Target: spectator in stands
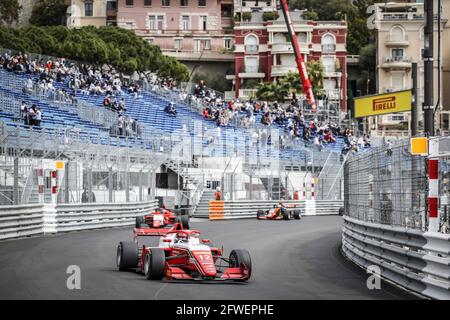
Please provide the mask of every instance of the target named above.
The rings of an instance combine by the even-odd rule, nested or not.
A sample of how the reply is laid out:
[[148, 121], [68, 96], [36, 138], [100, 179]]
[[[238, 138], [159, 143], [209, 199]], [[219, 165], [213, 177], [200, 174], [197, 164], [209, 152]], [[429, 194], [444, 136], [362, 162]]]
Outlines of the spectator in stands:
[[24, 120], [25, 117], [28, 111], [27, 104], [22, 100], [20, 105], [19, 108], [19, 118], [23, 120]]
[[164, 110], [167, 114], [176, 116], [178, 113], [173, 102], [169, 102], [171, 103], [167, 105]]
[[317, 151], [321, 151], [323, 148], [322, 140], [320, 135], [316, 135], [313, 139], [313, 143], [314, 147], [315, 147], [319, 150]]
[[40, 127], [41, 122], [42, 118], [42, 113], [40, 109], [36, 107], [35, 110], [35, 114], [34, 125], [38, 127]]
[[31, 77], [28, 77], [23, 88], [23, 93], [26, 94], [32, 94], [33, 90], [33, 83]]
[[293, 194], [293, 200], [299, 200], [299, 194], [298, 190], [295, 190]]
[[36, 123], [36, 105], [33, 104], [31, 108], [28, 111], [28, 113], [29, 125], [34, 126]]

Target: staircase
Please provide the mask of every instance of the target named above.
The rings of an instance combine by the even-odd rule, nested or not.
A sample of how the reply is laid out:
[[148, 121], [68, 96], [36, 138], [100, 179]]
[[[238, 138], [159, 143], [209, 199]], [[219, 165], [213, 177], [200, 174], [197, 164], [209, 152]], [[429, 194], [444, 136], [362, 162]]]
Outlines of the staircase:
[[214, 197], [215, 191], [210, 189], [204, 189], [199, 201], [194, 212], [194, 217], [201, 218], [208, 218], [209, 216], [209, 202], [214, 199]]
[[180, 190], [181, 202], [185, 199], [191, 208], [191, 212], [195, 212], [198, 204], [202, 196], [203, 192], [204, 184], [203, 179], [201, 179], [189, 172], [189, 168], [194, 168], [198, 166], [198, 164], [195, 160], [191, 162], [184, 162], [182, 161], [178, 162], [171, 159], [167, 159], [164, 163], [164, 167], [168, 168], [179, 175], [183, 179], [183, 183], [182, 190]]
[[270, 196], [271, 193], [272, 197], [272, 200], [280, 200], [281, 196], [281, 194], [285, 188], [285, 187], [282, 181], [277, 177], [273, 177], [272, 180], [272, 184], [270, 187], [270, 179], [266, 177], [262, 177], [264, 178], [260, 178], [267, 191]]

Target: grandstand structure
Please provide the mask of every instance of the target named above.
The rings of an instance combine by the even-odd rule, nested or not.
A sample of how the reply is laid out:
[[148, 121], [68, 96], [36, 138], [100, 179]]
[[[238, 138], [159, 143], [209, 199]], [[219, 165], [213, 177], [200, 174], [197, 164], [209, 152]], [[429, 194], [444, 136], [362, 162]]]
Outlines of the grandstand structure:
[[[163, 202], [188, 208], [191, 213], [205, 211], [214, 189], [220, 185], [227, 199], [274, 199], [289, 198], [296, 189], [306, 196], [309, 187], [304, 182], [315, 184], [315, 197], [319, 199], [341, 199], [341, 182], [345, 158], [340, 153], [344, 145], [342, 137], [320, 151], [299, 140], [285, 144], [280, 144], [281, 136], [285, 135], [283, 128], [275, 123], [268, 128], [259, 122], [261, 115], [257, 115], [255, 125], [249, 128], [239, 127], [239, 113], [232, 123], [219, 129], [216, 124], [203, 118], [201, 114], [202, 104], [186, 104], [179, 91], [152, 90], [142, 82], [143, 89], [138, 97], [124, 92], [120, 98], [124, 98], [127, 108], [125, 115], [137, 120], [141, 132], [139, 136], [112, 136], [110, 130], [117, 121], [117, 114], [102, 106], [103, 96], [77, 94], [77, 103], [73, 104], [35, 88], [32, 93], [23, 93], [24, 83], [30, 75], [14, 73], [0, 70], [0, 204], [20, 204], [56, 201], [62, 203], [73, 203], [86, 201], [85, 193], [88, 201], [107, 202], [121, 202], [142, 201], [158, 197]], [[36, 104], [43, 111], [43, 120], [39, 128], [24, 125], [19, 117], [19, 104], [24, 101], [29, 105]], [[178, 117], [170, 116], [164, 112], [164, 107], [171, 101], [176, 103]], [[55, 87], [70, 91], [66, 82], [55, 83]], [[253, 132], [259, 132], [259, 139], [254, 141]], [[52, 172], [56, 172], [57, 179], [52, 179]]]

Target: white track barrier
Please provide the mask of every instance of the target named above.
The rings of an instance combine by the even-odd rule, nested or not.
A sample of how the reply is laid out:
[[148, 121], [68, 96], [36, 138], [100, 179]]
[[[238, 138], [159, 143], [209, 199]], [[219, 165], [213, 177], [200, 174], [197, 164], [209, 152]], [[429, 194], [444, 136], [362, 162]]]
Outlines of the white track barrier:
[[345, 216], [344, 218], [342, 248], [345, 255], [356, 264], [366, 269], [371, 266], [378, 266], [381, 272], [381, 276], [403, 288], [425, 297], [435, 299], [450, 299], [450, 236], [433, 232], [424, 232], [417, 230], [366, 222]]
[[[279, 200], [269, 201], [247, 200], [238, 200], [234, 201], [211, 201], [209, 216], [203, 216], [195, 215], [198, 217], [208, 218], [212, 220], [242, 219], [249, 218], [256, 218], [258, 210], [268, 210], [272, 208], [280, 202]], [[288, 210], [300, 210], [301, 214], [306, 216], [327, 215], [338, 215], [340, 207], [343, 207], [343, 201], [335, 200], [316, 200], [294, 201], [282, 201], [282, 203], [293, 207]]]
[[60, 204], [56, 205], [48, 204], [24, 205], [14, 206], [0, 206], [0, 240], [26, 237], [27, 236], [51, 234], [63, 232], [116, 227], [129, 226], [134, 225], [136, 216], [142, 215], [156, 209], [158, 205], [157, 200], [152, 201], [121, 204], [100, 203], [88, 204]]

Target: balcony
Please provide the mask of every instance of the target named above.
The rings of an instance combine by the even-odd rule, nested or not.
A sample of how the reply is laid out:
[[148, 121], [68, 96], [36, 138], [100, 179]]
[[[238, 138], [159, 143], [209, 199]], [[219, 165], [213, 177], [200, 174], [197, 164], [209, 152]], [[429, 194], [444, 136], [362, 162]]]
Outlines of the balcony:
[[285, 76], [290, 72], [298, 72], [297, 66], [293, 65], [293, 66], [282, 65], [278, 65], [276, 66], [272, 66], [271, 78], [272, 77], [280, 77]]
[[242, 99], [249, 99], [255, 96], [257, 89], [239, 89], [239, 98]]
[[272, 12], [277, 7], [272, 5], [272, 1], [242, 1], [239, 3], [235, 3], [235, 12]]
[[326, 44], [322, 45], [322, 53], [335, 53], [336, 51], [336, 44]]
[[250, 78], [257, 79], [264, 79], [266, 74], [264, 68], [261, 66], [247, 66], [243, 65], [240, 69], [238, 75], [240, 79]]
[[388, 47], [405, 47], [409, 46], [409, 42], [408, 37], [406, 34], [403, 38], [404, 39], [400, 39], [390, 36], [392, 35], [388, 35], [386, 38], [385, 45]]
[[412, 66], [412, 59], [409, 57], [403, 57], [399, 56], [401, 57], [393, 57], [385, 58], [383, 63], [381, 65], [382, 68], [387, 69], [410, 69]]
[[248, 54], [258, 54], [259, 52], [259, 46], [257, 45], [246, 45], [244, 46], [245, 50], [245, 53]]
[[324, 73], [324, 78], [338, 78], [342, 77], [342, 73], [339, 71], [329, 71], [325, 70]]
[[271, 50], [273, 54], [278, 53], [293, 53], [293, 45], [287, 42], [285, 43], [276, 43], [272, 44], [272, 48]]

